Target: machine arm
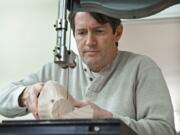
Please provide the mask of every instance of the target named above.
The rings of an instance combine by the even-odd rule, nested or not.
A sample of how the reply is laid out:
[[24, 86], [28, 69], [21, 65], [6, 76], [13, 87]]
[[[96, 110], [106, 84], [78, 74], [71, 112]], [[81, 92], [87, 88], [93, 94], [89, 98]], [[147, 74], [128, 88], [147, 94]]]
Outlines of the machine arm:
[[75, 56], [74, 52], [71, 51], [67, 49], [67, 43], [66, 45], [67, 37], [66, 39], [68, 26], [67, 17], [67, 11], [68, 1], [66, 0], [59, 0], [58, 7], [58, 18], [55, 25], [54, 25], [57, 32], [57, 36], [56, 45], [54, 51], [54, 62], [58, 64], [63, 68], [66, 68], [71, 67], [71, 68], [75, 67]]
[[123, 19], [135, 19], [150, 16], [155, 14], [173, 5], [180, 3], [180, 0], [110, 0], [68, 0], [68, 4], [72, 6], [68, 6], [68, 10], [73, 11], [81, 11], [96, 12], [108, 15], [116, 18]]

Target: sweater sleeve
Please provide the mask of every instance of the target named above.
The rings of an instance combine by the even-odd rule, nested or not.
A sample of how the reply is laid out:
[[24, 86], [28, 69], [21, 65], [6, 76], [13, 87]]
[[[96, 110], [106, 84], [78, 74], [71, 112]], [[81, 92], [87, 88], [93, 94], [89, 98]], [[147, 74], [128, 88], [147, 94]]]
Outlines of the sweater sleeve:
[[34, 84], [38, 82], [44, 82], [48, 79], [47, 77], [48, 75], [50, 80], [50, 73], [48, 73], [51, 69], [50, 70], [51, 66], [52, 65], [48, 64], [46, 65], [45, 65], [36, 73], [31, 74], [26, 77], [23, 79], [19, 81], [15, 82], [13, 82], [4, 87], [0, 89], [0, 114], [6, 117], [12, 117], [21, 116], [27, 114], [28, 112], [26, 107], [20, 107], [18, 103], [18, 99], [21, 93], [22, 93], [26, 86]]
[[136, 100], [135, 104], [136, 112], [136, 119], [132, 119], [128, 117], [124, 117], [117, 114], [113, 114], [114, 118], [119, 118], [123, 121], [130, 127], [139, 135], [175, 135], [176, 133], [174, 123], [174, 118], [173, 109], [168, 89], [162, 74], [159, 68], [157, 67], [149, 67], [141, 72], [137, 75], [137, 79], [135, 91], [136, 95], [135, 96]]

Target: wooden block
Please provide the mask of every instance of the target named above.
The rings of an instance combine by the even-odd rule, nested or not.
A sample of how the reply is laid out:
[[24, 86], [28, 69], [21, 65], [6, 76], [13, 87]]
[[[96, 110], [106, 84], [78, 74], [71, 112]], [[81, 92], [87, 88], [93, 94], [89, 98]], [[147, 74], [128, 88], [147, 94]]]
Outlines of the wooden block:
[[[76, 100], [70, 95], [66, 95], [68, 94], [64, 87], [56, 82], [54, 81], [49, 81], [47, 82], [46, 82], [39, 96], [38, 101], [38, 114], [40, 119], [61, 119], [61, 118], [65, 119], [74, 118], [93, 118], [93, 111], [90, 106], [86, 106], [81, 108], [74, 108], [73, 106], [73, 102]], [[67, 98], [68, 96], [68, 100]]]
[[[44, 86], [39, 96], [38, 101], [38, 114], [40, 119], [54, 119], [59, 117], [61, 117], [57, 115], [61, 115], [70, 112], [74, 110], [74, 108], [70, 102], [68, 99], [67, 101], [67, 92], [64, 87], [58, 84], [57, 82], [53, 81], [48, 81]], [[68, 95], [69, 96], [68, 98], [71, 99], [73, 98], [69, 95]]]
[[88, 106], [85, 106], [81, 108], [77, 108], [73, 111], [63, 115], [62, 116], [61, 118], [64, 119], [69, 119], [73, 118], [74, 119], [89, 118], [93, 118], [93, 110], [92, 110], [90, 105], [86, 105]]
[[53, 105], [52, 112], [51, 110], [52, 116], [53, 119], [57, 119], [61, 118], [61, 116], [73, 111], [74, 109], [74, 108], [68, 100], [64, 99], [60, 99], [56, 101]]

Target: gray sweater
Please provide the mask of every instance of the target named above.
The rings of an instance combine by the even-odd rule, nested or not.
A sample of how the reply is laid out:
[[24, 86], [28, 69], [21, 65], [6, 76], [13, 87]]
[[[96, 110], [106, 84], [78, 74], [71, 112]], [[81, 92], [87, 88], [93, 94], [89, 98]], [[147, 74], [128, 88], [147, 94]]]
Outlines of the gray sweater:
[[[94, 73], [90, 71], [88, 67], [77, 57], [76, 61], [77, 65], [74, 69], [69, 69], [69, 76], [70, 74], [68, 90], [72, 96], [78, 99], [83, 99], [90, 100], [99, 106], [113, 113], [113, 118], [119, 118], [123, 121], [135, 131], [140, 135], [175, 135], [174, 120], [173, 113], [173, 109], [168, 89], [162, 74], [158, 66], [148, 57], [124, 51], [120, 51], [115, 59], [111, 65], [107, 65], [102, 71], [98, 73]], [[0, 113], [7, 117], [11, 117], [23, 115], [27, 113], [25, 108], [19, 107], [18, 102], [18, 98], [25, 86], [33, 84], [41, 81], [45, 82], [49, 80], [54, 80], [67, 87], [67, 74], [68, 74], [67, 70], [61, 68], [57, 65], [53, 63], [48, 63], [41, 68], [37, 73], [32, 74], [21, 80], [10, 84], [5, 88], [0, 90]]]

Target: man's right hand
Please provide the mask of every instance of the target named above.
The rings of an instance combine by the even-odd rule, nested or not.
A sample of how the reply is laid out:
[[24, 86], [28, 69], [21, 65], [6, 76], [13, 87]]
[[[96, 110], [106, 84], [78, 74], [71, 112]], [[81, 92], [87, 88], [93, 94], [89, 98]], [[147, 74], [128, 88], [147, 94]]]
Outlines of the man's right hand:
[[22, 107], [27, 107], [30, 112], [32, 112], [32, 113], [37, 120], [38, 118], [38, 97], [44, 85], [44, 83], [40, 82], [38, 83], [37, 83], [33, 85], [27, 86], [21, 94], [19, 98], [19, 105]]

